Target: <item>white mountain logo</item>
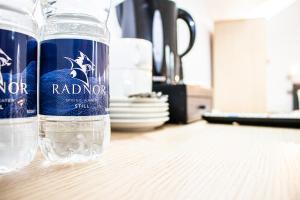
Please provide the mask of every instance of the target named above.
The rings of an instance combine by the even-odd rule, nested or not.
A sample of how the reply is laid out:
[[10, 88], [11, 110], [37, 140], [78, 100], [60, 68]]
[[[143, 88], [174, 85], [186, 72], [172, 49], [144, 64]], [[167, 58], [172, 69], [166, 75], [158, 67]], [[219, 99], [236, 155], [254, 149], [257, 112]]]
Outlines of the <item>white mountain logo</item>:
[[7, 67], [12, 65], [12, 60], [0, 47], [0, 86], [3, 86], [4, 84], [3, 76], [1, 70], [2, 72], [2, 67]]
[[72, 65], [71, 68], [71, 72], [70, 74], [73, 79], [75, 79], [79, 80], [85, 84], [89, 87], [88, 71], [89, 72], [93, 72], [95, 69], [95, 65], [85, 54], [80, 51], [79, 52], [80, 56], [76, 59], [75, 60], [71, 58], [67, 57], [64, 58], [70, 61]]

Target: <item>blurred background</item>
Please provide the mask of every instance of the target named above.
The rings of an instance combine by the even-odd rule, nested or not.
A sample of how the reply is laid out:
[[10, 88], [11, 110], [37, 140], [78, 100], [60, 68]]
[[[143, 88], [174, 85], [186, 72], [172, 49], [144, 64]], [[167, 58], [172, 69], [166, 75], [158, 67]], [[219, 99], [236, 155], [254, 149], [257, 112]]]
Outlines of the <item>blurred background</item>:
[[[298, 108], [293, 87], [299, 82], [300, 59], [299, 55], [300, 49], [299, 24], [300, 26], [300, 2], [295, 0], [279, 1], [281, 0], [232, 0], [224, 1], [210, 0], [208, 1], [184, 1], [194, 14], [198, 24], [199, 34], [197, 44], [194, 50], [193, 55], [189, 55], [193, 61], [185, 60], [192, 69], [186, 69], [186, 81], [196, 81], [193, 70], [202, 75], [198, 83], [208, 85], [214, 82], [215, 92], [215, 109], [228, 111], [249, 112], [289, 112]], [[213, 66], [214, 72], [213, 80], [203, 78], [209, 76], [209, 67], [213, 64], [209, 61], [210, 51], [209, 34], [214, 36]], [[196, 67], [197, 59], [197, 51], [202, 54], [203, 58], [199, 63], [199, 68]]]
[[[283, 1], [277, 0], [228, 0], [224, 1], [212, 0], [185, 0], [177, 2], [180, 6], [188, 10], [194, 17], [197, 24], [197, 28], [198, 32], [195, 46], [191, 53], [186, 56], [183, 61], [185, 65], [184, 71], [186, 83], [198, 84], [208, 87], [214, 87], [214, 108], [221, 111], [240, 112], [289, 112], [298, 108], [293, 90], [293, 86], [297, 85], [299, 81], [300, 61], [300, 25], [300, 1], [292, 0]], [[186, 27], [180, 23], [179, 28], [179, 45], [186, 44], [187, 32]]]
[[[177, 6], [189, 12], [193, 17], [196, 23], [197, 33], [195, 44], [191, 52], [183, 58], [184, 83], [214, 89], [214, 109], [226, 112], [269, 112], [274, 113], [290, 112], [298, 108], [298, 101], [296, 97], [296, 92], [292, 87], [297, 87], [300, 77], [300, 1], [292, 0], [227, 0], [223, 1], [215, 0], [176, 0]], [[190, 38], [188, 28], [181, 19], [178, 23], [178, 51], [183, 52], [187, 45]]]

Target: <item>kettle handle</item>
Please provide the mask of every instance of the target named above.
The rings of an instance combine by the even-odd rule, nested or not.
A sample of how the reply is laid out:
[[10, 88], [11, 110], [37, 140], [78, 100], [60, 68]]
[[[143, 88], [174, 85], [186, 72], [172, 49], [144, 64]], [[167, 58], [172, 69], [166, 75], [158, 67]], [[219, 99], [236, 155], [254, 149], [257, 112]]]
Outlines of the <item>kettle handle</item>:
[[195, 22], [192, 16], [186, 11], [182, 9], [178, 9], [178, 14], [177, 19], [181, 19], [186, 22], [186, 23], [188, 26], [190, 34], [190, 41], [187, 49], [180, 55], [178, 56], [181, 58], [188, 54], [193, 47], [195, 42], [196, 36], [196, 29]]

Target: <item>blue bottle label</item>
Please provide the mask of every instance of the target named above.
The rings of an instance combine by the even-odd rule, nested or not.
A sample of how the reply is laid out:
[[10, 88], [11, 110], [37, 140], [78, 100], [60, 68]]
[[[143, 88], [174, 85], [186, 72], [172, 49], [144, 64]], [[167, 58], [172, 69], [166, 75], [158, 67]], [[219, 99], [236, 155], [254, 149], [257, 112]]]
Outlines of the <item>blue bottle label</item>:
[[40, 85], [40, 114], [54, 116], [86, 116], [107, 115], [109, 111], [109, 83], [108, 79], [109, 49], [107, 45], [96, 41], [77, 39], [53, 39], [44, 41], [41, 44], [41, 54]]
[[21, 33], [0, 29], [0, 119], [15, 118], [24, 118], [37, 116], [37, 41], [32, 37]]

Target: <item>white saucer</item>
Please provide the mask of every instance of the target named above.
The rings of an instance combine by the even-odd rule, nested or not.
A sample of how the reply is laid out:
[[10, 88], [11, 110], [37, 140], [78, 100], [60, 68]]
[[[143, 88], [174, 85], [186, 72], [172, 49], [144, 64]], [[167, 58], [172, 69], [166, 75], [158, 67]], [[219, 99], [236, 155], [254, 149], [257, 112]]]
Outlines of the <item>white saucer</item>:
[[167, 107], [170, 105], [167, 103], [160, 102], [162, 103], [110, 103], [110, 107], [116, 108], [119, 107], [117, 108], [128, 107], [126, 108], [130, 107], [134, 108], [139, 107], [137, 108], [144, 107]]
[[113, 130], [126, 131], [142, 131], [151, 130], [161, 126], [169, 120], [169, 119], [167, 116], [166, 118], [162, 118], [147, 120], [116, 120], [112, 119], [111, 121]]
[[161, 113], [131, 113], [120, 113], [110, 114], [111, 119], [151, 119], [168, 117], [169, 116], [169, 112], [163, 112]]
[[156, 107], [142, 108], [144, 107], [140, 108], [117, 108], [111, 107], [110, 109], [110, 113], [113, 114], [117, 114], [124, 113], [128, 114], [137, 113], [147, 114], [148, 113], [160, 113], [165, 112], [169, 110], [169, 107], [158, 107], [154, 108]]
[[111, 98], [110, 101], [112, 103], [164, 103], [168, 101], [168, 97], [163, 97], [161, 98]]

